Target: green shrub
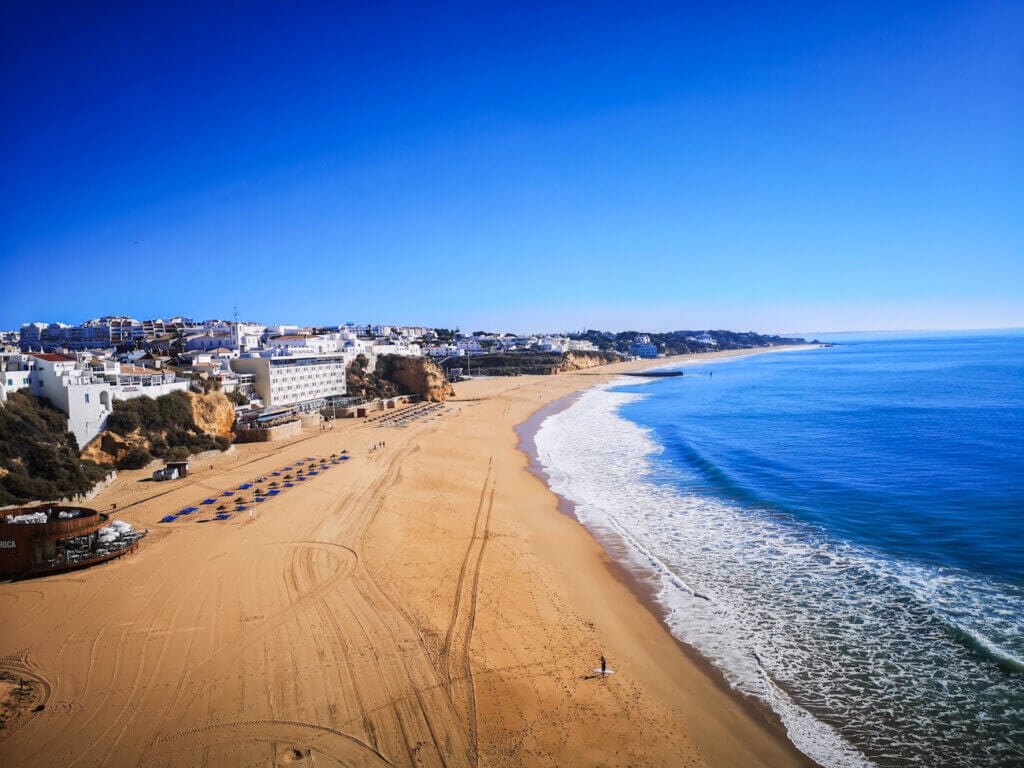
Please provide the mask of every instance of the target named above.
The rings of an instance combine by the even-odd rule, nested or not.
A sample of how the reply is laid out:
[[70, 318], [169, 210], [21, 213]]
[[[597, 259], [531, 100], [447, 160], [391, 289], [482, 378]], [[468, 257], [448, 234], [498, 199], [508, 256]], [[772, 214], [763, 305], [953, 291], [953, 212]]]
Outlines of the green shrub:
[[196, 430], [196, 426], [193, 420], [192, 413], [189, 403], [187, 394], [183, 392], [174, 392], [157, 398], [156, 403], [160, 417], [160, 426], [167, 427], [176, 426], [188, 429]]
[[248, 397], [240, 392], [236, 391], [224, 392], [225, 396], [235, 405], [248, 405], [250, 401]]
[[114, 411], [107, 417], [106, 428], [111, 431], [123, 436], [131, 433], [140, 427], [140, 422], [137, 414], [134, 409], [120, 407], [123, 401], [114, 401]]
[[163, 457], [166, 461], [183, 461], [187, 459], [192, 452], [185, 446], [175, 446], [169, 448], [164, 452]]
[[118, 468], [123, 469], [139, 469], [149, 464], [153, 457], [147, 449], [140, 447], [132, 447], [126, 454], [117, 464]]

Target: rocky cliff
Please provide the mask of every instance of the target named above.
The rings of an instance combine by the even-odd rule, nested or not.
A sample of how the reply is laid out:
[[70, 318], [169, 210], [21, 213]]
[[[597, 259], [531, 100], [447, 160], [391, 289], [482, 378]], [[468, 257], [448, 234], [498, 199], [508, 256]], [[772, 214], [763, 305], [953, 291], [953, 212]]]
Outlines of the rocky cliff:
[[435, 402], [443, 402], [454, 395], [454, 390], [445, 373], [432, 359], [424, 357], [408, 357], [388, 355], [378, 358], [376, 371], [377, 375], [395, 384], [402, 394], [414, 394], [422, 396], [424, 400]]
[[194, 422], [205, 433], [213, 437], [222, 437], [232, 439], [234, 435], [235, 414], [234, 407], [225, 395], [219, 392], [212, 392], [208, 394], [199, 394], [191, 393], [191, 409]]
[[560, 365], [556, 368], [557, 372], [567, 372], [586, 369], [606, 365], [620, 360], [614, 353], [594, 351], [564, 352]]
[[103, 432], [87, 444], [80, 454], [80, 459], [104, 466], [112, 466], [124, 459], [132, 448], [142, 448], [149, 449], [149, 442], [136, 430], [135, 432], [124, 436], [108, 431]]

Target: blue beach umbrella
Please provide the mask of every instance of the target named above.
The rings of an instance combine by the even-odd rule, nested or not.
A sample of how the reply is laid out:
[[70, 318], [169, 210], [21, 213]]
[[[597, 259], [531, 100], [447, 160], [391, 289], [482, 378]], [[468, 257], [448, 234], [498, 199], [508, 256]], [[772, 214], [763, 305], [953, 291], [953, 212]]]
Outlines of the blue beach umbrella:
[[173, 515], [168, 515], [162, 518], [161, 518], [159, 522], [164, 523], [170, 523], [176, 521], [177, 517]]

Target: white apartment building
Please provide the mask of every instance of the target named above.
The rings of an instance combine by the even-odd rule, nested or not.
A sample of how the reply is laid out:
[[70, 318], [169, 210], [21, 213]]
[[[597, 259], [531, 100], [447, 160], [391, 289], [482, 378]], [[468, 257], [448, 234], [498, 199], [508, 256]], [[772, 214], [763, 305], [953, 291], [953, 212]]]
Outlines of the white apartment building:
[[376, 343], [371, 346], [368, 351], [376, 356], [385, 355], [396, 355], [410, 357], [415, 357], [422, 356], [422, 352], [420, 344], [410, 343], [397, 339], [390, 340]]
[[42, 333], [47, 327], [46, 323], [33, 322], [23, 324], [20, 330], [20, 342], [25, 349], [32, 348], [40, 348], [41, 344]]
[[[405, 329], [396, 326], [377, 324], [366, 324], [344, 323], [340, 328], [355, 334], [361, 337], [388, 337], [394, 335], [410, 338], [410, 334]], [[425, 331], [427, 329], [415, 329]]]
[[104, 429], [107, 417], [112, 411], [113, 398], [110, 384], [102, 378], [95, 377], [92, 372], [83, 369], [77, 359], [57, 354], [35, 354], [29, 356], [31, 360], [30, 381], [31, 394], [45, 399], [53, 406], [68, 415], [68, 430], [75, 435], [80, 449]]
[[464, 337], [455, 339], [455, 346], [463, 352], [469, 354], [483, 354], [486, 350], [479, 340], [474, 337]]
[[295, 325], [279, 324], [265, 326], [264, 335], [267, 339], [275, 336], [294, 335], [298, 335], [300, 331], [299, 326]]
[[433, 330], [425, 327], [417, 326], [397, 326], [392, 329], [393, 335], [399, 336], [405, 339], [412, 340], [419, 340]]
[[104, 361], [102, 369], [95, 369], [73, 357], [57, 354], [40, 353], [21, 357], [28, 365], [28, 380], [31, 394], [46, 399], [52, 406], [68, 415], [68, 430], [74, 434], [81, 449], [105, 428], [107, 416], [112, 412], [114, 399], [125, 400], [143, 396], [156, 397], [175, 391], [185, 391], [189, 387], [187, 381], [177, 381], [173, 373]]
[[268, 349], [289, 350], [297, 350], [303, 352], [314, 351], [308, 348], [307, 342], [315, 338], [303, 333], [290, 333], [266, 337], [264, 346]]
[[234, 328], [235, 346], [241, 351], [251, 351], [259, 348], [262, 335], [266, 329], [264, 325], [256, 323], [246, 322], [237, 322]]
[[266, 406], [295, 405], [318, 401], [330, 396], [345, 394], [347, 357], [340, 353], [327, 354], [309, 354], [293, 355], [277, 354], [265, 356], [241, 357], [230, 361], [231, 370], [239, 374], [252, 375], [252, 388]]
[[464, 356], [465, 352], [457, 347], [455, 344], [445, 343], [433, 345], [423, 347], [424, 354], [431, 357], [440, 358], [459, 356]]
[[235, 340], [233, 334], [226, 333], [206, 333], [190, 336], [186, 339], [186, 349], [190, 351], [206, 350], [207, 351], [220, 348], [226, 348], [230, 349], [235, 347]]
[[21, 354], [15, 353], [9, 354], [0, 352], [0, 402], [6, 401], [8, 394], [30, 386], [30, 367]]

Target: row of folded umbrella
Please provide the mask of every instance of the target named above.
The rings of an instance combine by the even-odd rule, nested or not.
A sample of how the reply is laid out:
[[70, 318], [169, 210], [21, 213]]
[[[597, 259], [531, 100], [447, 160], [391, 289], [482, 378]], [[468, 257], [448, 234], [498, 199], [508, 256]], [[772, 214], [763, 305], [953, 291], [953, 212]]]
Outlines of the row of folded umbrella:
[[[307, 476], [315, 476], [330, 468], [329, 465], [336, 465], [348, 460], [348, 455], [327, 459], [319, 460], [314, 457], [307, 457], [306, 461], [298, 461], [277, 471], [270, 472], [270, 476], [279, 477], [297, 467], [304, 467], [308, 461], [311, 467], [320, 461], [320, 469], [297, 470], [294, 481], [305, 481]], [[188, 516], [200, 510], [202, 506], [209, 506], [217, 503], [219, 498], [207, 498], [200, 502], [200, 507], [190, 506], [183, 508], [174, 514], [167, 515], [160, 519], [161, 524], [174, 522], [182, 516]], [[282, 488], [270, 488], [254, 496], [254, 503], [261, 503], [282, 493]], [[255, 487], [255, 483], [243, 483], [238, 486], [238, 491], [229, 490], [222, 492], [221, 497], [232, 497], [239, 491], [248, 490]], [[215, 520], [226, 520], [232, 518], [232, 512], [220, 511], [215, 516]], [[243, 501], [237, 501], [234, 512], [247, 511], [250, 507], [246, 506]], [[295, 486], [295, 482], [286, 479], [282, 484], [283, 488], [290, 488]]]

